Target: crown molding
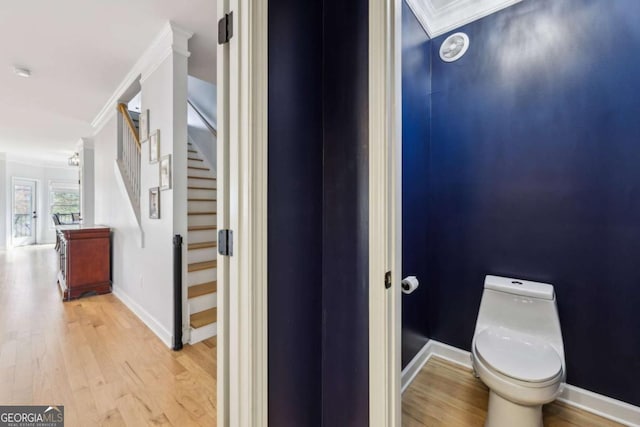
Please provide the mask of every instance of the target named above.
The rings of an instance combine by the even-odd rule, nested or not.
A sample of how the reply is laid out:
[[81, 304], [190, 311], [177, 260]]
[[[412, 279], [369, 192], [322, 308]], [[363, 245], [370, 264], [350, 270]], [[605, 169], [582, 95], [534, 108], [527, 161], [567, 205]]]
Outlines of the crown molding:
[[142, 81], [155, 71], [162, 62], [172, 53], [181, 55], [187, 58], [191, 55], [188, 49], [188, 41], [192, 37], [193, 33], [179, 27], [169, 21], [164, 26], [161, 32], [157, 35], [149, 46], [134, 65], [129, 71], [94, 119], [91, 123], [93, 130], [93, 135], [96, 135], [115, 114], [117, 105], [122, 95], [139, 79]]
[[455, 0], [448, 3], [442, 7], [436, 7], [432, 0], [405, 0], [408, 5], [430, 38], [434, 38], [467, 24], [499, 11], [522, 1], [523, 0]]

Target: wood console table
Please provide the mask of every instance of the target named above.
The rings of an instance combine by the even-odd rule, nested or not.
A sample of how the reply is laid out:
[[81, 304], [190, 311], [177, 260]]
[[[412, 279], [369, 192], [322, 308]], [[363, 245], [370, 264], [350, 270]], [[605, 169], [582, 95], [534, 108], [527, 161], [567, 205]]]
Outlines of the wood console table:
[[59, 263], [58, 283], [63, 295], [63, 300], [70, 300], [86, 295], [111, 293], [110, 266], [110, 228], [103, 226], [73, 225], [62, 225], [56, 227], [58, 241]]

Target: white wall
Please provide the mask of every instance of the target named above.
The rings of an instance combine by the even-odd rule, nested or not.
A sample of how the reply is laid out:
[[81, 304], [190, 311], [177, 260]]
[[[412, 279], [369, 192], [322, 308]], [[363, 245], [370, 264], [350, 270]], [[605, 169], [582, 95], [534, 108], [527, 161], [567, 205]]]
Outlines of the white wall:
[[55, 231], [49, 213], [49, 184], [51, 181], [62, 182], [78, 182], [79, 176], [77, 167], [56, 167], [25, 163], [22, 161], [13, 161], [10, 156], [6, 161], [4, 180], [5, 180], [5, 194], [3, 199], [5, 204], [3, 211], [5, 213], [4, 220], [5, 227], [4, 231], [5, 243], [7, 247], [12, 246], [11, 237], [12, 182], [14, 178], [22, 178], [36, 181], [37, 204], [36, 209], [38, 219], [36, 233], [36, 242], [39, 244], [55, 243]]
[[7, 195], [6, 166], [6, 156], [4, 153], [0, 153], [0, 249], [6, 248], [7, 236], [6, 228], [7, 204]]
[[[216, 144], [217, 140], [215, 136], [211, 133], [202, 119], [193, 109], [188, 109], [188, 134], [190, 142], [196, 145], [204, 157], [207, 166], [216, 172], [216, 161], [217, 151]], [[216, 86], [191, 76], [188, 77], [188, 95], [189, 99], [212, 127], [217, 128], [217, 112], [216, 108], [217, 96]]]
[[159, 186], [159, 164], [149, 164], [148, 143], [142, 145], [141, 184], [141, 224], [144, 234], [144, 248], [139, 243], [139, 228], [127, 195], [118, 184], [114, 165], [117, 154], [117, 121], [114, 115], [94, 138], [95, 162], [95, 221], [113, 228], [113, 290], [167, 345], [171, 345], [173, 317], [173, 248], [172, 243], [174, 232], [186, 235], [187, 227], [186, 204], [186, 164], [187, 160], [186, 135], [187, 131], [186, 112], [187, 57], [178, 53], [171, 53], [148, 75], [143, 75], [141, 82], [142, 109], [150, 109], [150, 130], [160, 129], [161, 156], [172, 155], [173, 189], [161, 192], [160, 219], [149, 219], [148, 188]]
[[79, 169], [81, 185], [80, 191], [81, 207], [80, 211], [84, 224], [94, 224], [95, 220], [94, 207], [95, 209], [94, 172], [94, 151], [93, 140], [86, 138], [82, 138], [77, 145], [77, 152], [79, 153], [80, 163]]

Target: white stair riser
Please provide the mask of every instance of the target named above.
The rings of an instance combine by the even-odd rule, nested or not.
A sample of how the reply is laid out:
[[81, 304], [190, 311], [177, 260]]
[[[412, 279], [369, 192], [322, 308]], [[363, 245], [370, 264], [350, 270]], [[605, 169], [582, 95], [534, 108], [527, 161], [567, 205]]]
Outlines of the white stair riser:
[[[198, 212], [207, 211], [211, 212], [212, 211], [216, 211], [217, 204], [216, 201], [188, 201], [188, 212]], [[190, 199], [197, 198], [190, 195], [189, 196]]]
[[189, 309], [189, 313], [196, 313], [210, 309], [216, 307], [217, 301], [217, 293], [210, 294], [204, 295], [194, 298], [188, 299]]
[[216, 269], [208, 269], [199, 271], [189, 272], [187, 278], [187, 285], [192, 286], [204, 283], [207, 283], [216, 280]]
[[[205, 170], [188, 168], [188, 176], [203, 177], [204, 177], [208, 178], [213, 176], [211, 170]], [[196, 167], [202, 167], [204, 166], [200, 165]]]
[[217, 254], [217, 247], [211, 248], [205, 248], [201, 249], [189, 250], [187, 255], [188, 263], [193, 263], [200, 262], [209, 261], [216, 258]]
[[193, 167], [204, 167], [205, 165], [205, 163], [201, 160], [197, 160], [193, 159], [198, 157], [197, 156], [193, 154], [195, 153], [190, 153], [191, 155], [188, 159], [188, 166]]
[[215, 189], [204, 190], [202, 189], [189, 189], [188, 192], [188, 198], [192, 198], [205, 199], [203, 198], [212, 199], [216, 199], [217, 197], [217, 190]]
[[216, 181], [214, 180], [207, 180], [196, 178], [189, 178], [188, 181], [188, 186], [193, 186], [202, 187], [210, 189], [215, 189], [216, 187]]
[[216, 215], [208, 214], [210, 215], [188, 215], [188, 226], [211, 225], [216, 225]]
[[204, 340], [212, 337], [217, 335], [217, 322], [200, 328], [192, 328], [190, 334], [190, 338], [189, 343], [192, 345]]
[[199, 243], [211, 241], [217, 241], [217, 234], [216, 230], [206, 230], [202, 231], [188, 231], [188, 243]]

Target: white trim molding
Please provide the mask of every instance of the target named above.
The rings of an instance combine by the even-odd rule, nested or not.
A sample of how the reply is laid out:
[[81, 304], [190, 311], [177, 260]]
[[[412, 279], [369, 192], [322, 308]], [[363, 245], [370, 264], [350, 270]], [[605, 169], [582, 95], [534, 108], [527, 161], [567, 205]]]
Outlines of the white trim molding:
[[[568, 384], [564, 384], [562, 391], [557, 400], [580, 409], [628, 426], [640, 426], [640, 407], [636, 406]], [[402, 372], [402, 392], [406, 390], [417, 374], [433, 355], [469, 369], [472, 369], [470, 352], [430, 339], [425, 345], [408, 364]]]
[[[391, 0], [385, 1], [369, 0], [369, 48], [368, 53], [369, 93], [369, 324], [369, 418], [371, 426], [400, 427], [401, 423], [401, 340], [401, 214], [402, 143], [401, 138], [401, 50], [399, 33], [401, 26], [401, 0]], [[387, 288], [387, 280], [391, 280], [391, 286]]]
[[137, 303], [124, 291], [119, 287], [114, 285], [112, 288], [112, 294], [116, 297], [144, 323], [167, 347], [172, 348], [173, 338], [172, 333], [164, 328], [156, 319]]
[[217, 141], [218, 229], [229, 229], [233, 231], [234, 244], [233, 256], [218, 256], [218, 395], [217, 418], [219, 427], [267, 427], [268, 420], [267, 249], [267, 194], [268, 54], [268, 1], [238, 0], [218, 0], [218, 19], [233, 11], [233, 35], [229, 42], [218, 46]]
[[129, 71], [91, 123], [93, 130], [93, 135], [98, 134], [110, 119], [115, 115], [118, 102], [127, 91], [138, 79], [142, 82], [146, 77], [153, 73], [162, 62], [172, 53], [180, 54], [188, 58], [190, 54], [188, 50], [188, 40], [192, 37], [192, 33], [177, 26], [171, 22], [167, 22], [161, 31], [152, 42], [147, 49]]
[[518, 3], [523, 0], [457, 0], [446, 2], [431, 0], [405, 0], [408, 5], [431, 39], [455, 29]]

